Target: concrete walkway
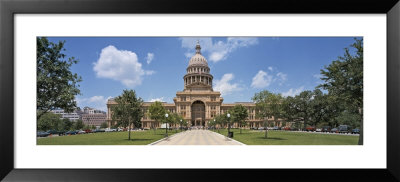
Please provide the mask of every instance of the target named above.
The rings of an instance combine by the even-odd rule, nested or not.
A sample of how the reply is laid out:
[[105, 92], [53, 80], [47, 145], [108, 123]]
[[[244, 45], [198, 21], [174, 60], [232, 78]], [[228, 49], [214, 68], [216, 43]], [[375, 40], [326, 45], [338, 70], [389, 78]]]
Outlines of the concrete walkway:
[[189, 130], [187, 131], [176, 134], [172, 136], [167, 139], [161, 141], [154, 144], [152, 145], [245, 145], [235, 140], [230, 139], [220, 134], [211, 131], [205, 130]]

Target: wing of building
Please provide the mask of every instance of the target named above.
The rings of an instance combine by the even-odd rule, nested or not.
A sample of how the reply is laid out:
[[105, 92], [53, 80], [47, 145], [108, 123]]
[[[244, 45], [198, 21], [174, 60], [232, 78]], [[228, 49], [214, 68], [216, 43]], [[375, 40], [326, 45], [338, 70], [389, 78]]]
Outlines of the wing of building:
[[[263, 125], [262, 120], [256, 119], [255, 103], [249, 102], [223, 103], [223, 99], [219, 91], [214, 91], [212, 87], [213, 77], [210, 73], [210, 69], [206, 59], [201, 53], [201, 47], [197, 41], [196, 49], [196, 53], [190, 60], [186, 71], [187, 73], [183, 76], [184, 84], [184, 90], [176, 93], [176, 97], [173, 99], [174, 103], [169, 103], [163, 102], [162, 105], [171, 112], [178, 113], [185, 118], [186, 121], [189, 121], [189, 126], [202, 126], [207, 127], [207, 123], [217, 115], [226, 113], [231, 108], [238, 104], [245, 106], [248, 110], [249, 115], [247, 119], [248, 123], [248, 127], [260, 127]], [[111, 115], [112, 113], [110, 108], [117, 103], [113, 99], [109, 99], [107, 103], [108, 112], [107, 113], [107, 121], [110, 127], [112, 123]], [[145, 116], [141, 119], [143, 128], [150, 128], [154, 121]], [[153, 102], [144, 102], [143, 108], [146, 113], [147, 109]], [[154, 123], [155, 127], [160, 127], [162, 123]]]

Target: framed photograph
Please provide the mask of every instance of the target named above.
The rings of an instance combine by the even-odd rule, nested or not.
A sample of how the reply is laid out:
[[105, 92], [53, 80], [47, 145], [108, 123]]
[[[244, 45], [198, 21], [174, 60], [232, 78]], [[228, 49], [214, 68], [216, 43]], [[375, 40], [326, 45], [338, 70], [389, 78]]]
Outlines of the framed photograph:
[[1, 2], [1, 104], [1, 178], [7, 181], [32, 180], [65, 181], [162, 180], [180, 178], [186, 180], [195, 176], [197, 180], [223, 179], [243, 173], [246, 180], [257, 180], [261, 175], [276, 181], [290, 173], [285, 179], [296, 180], [306, 174], [313, 177], [300, 178], [309, 181], [325, 179], [400, 181], [398, 136], [399, 72], [399, 28], [400, 6], [397, 1], [379, 2], [352, 2], [332, 1], [324, 3], [311, 1], [299, 3], [280, 1], [252, 2], [168, 2], [115, 2], [103, 0], [98, 2], [84, 1], [57, 1]]

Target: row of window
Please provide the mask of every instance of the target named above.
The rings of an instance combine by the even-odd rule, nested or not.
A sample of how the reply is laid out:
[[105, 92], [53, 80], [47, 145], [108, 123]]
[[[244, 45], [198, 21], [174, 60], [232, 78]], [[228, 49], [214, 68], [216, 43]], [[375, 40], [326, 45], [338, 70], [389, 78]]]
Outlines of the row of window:
[[189, 72], [187, 73], [191, 73], [204, 72], [209, 73], [210, 70], [205, 68], [191, 68], [187, 70]]

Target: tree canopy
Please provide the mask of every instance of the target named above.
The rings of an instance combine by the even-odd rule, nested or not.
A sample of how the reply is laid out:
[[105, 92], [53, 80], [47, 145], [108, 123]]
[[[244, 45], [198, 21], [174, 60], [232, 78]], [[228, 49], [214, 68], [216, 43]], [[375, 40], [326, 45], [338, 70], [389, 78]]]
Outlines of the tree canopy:
[[73, 57], [67, 58], [67, 55], [63, 53], [65, 50], [64, 45], [66, 41], [61, 41], [57, 43], [50, 42], [46, 37], [38, 37], [37, 40], [37, 111], [38, 109], [37, 119], [39, 120], [41, 116], [51, 110], [59, 108], [64, 109], [65, 112], [72, 112], [76, 107], [75, 95], [80, 94], [79, 85], [78, 83], [82, 80], [80, 76], [71, 72], [70, 69], [72, 65], [77, 63], [79, 61]]
[[128, 138], [130, 141], [130, 130], [132, 125], [135, 127], [141, 127], [141, 123], [140, 121], [143, 116], [142, 106], [143, 102], [143, 100], [139, 97], [137, 97], [135, 91], [131, 90], [123, 90], [123, 94], [115, 98], [116, 105], [111, 108], [112, 112], [113, 112], [112, 117], [113, 121], [116, 121], [117, 125], [117, 126], [121, 126], [125, 128], [128, 127], [129, 131]]
[[242, 133], [242, 127], [246, 125], [246, 119], [248, 116], [248, 111], [243, 105], [239, 104], [240, 105], [235, 105], [232, 109], [231, 107], [231, 112], [230, 112], [232, 116], [231, 116], [233, 121], [237, 123], [238, 123], [240, 129], [240, 133]]
[[[163, 120], [165, 117], [166, 111], [164, 107], [163, 107], [161, 102], [157, 101], [153, 103], [152, 103], [148, 109], [148, 113], [150, 118], [154, 120], [155, 120], [156, 123]], [[152, 124], [152, 128], [155, 129], [155, 127], [153, 123]]]
[[354, 55], [349, 48], [345, 48], [345, 52], [343, 56], [339, 56], [337, 60], [333, 61], [332, 63], [321, 70], [321, 79], [325, 82], [319, 86], [327, 90], [328, 90], [329, 94], [335, 96], [341, 102], [345, 103], [347, 112], [351, 111], [355, 111], [354, 114], [359, 114], [360, 131], [359, 144], [362, 145], [363, 143], [363, 79], [363, 39], [355, 39], [355, 42], [351, 46], [354, 50]]
[[[256, 110], [258, 110], [257, 115], [258, 118], [260, 118], [264, 119], [264, 127], [268, 127], [268, 118], [273, 118], [275, 122], [280, 118], [283, 116], [283, 106], [282, 104], [284, 100], [281, 94], [277, 94], [270, 92], [266, 90], [263, 90], [262, 92], [256, 93], [252, 99], [256, 104]], [[266, 128], [265, 133], [265, 138], [267, 138], [267, 135], [268, 131]]]

